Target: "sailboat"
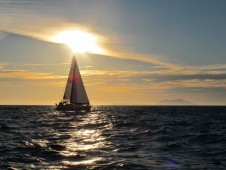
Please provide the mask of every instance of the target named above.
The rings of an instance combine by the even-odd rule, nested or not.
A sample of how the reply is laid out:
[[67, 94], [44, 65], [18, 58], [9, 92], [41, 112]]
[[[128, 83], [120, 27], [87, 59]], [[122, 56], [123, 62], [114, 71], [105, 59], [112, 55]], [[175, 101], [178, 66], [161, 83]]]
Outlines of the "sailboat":
[[60, 101], [59, 104], [56, 104], [56, 110], [69, 111], [89, 111], [91, 108], [91, 106], [85, 89], [79, 70], [75, 56], [73, 55], [71, 66], [67, 82], [63, 98], [64, 99]]

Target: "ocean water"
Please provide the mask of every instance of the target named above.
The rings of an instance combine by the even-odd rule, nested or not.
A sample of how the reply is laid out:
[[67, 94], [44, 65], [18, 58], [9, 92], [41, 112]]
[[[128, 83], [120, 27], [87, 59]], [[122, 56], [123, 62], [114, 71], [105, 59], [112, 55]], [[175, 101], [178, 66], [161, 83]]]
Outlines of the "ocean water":
[[226, 107], [159, 107], [155, 106], [151, 107], [141, 106], [95, 106], [91, 112], [85, 113], [72, 113], [56, 111], [53, 106], [0, 106], [0, 169], [79, 169], [122, 170], [171, 169], [226, 169]]

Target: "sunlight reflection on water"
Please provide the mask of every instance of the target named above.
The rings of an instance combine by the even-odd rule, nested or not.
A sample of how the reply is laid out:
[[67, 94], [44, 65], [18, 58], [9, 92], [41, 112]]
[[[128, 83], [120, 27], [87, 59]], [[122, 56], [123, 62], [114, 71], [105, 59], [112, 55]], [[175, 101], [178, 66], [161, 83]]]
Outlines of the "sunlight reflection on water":
[[70, 165], [68, 166], [82, 165], [90, 165], [102, 160], [104, 159], [102, 158], [94, 158], [92, 159], [80, 161], [62, 161], [63, 164], [67, 166]]
[[[74, 157], [78, 159], [78, 160], [74, 161], [74, 160], [67, 161], [69, 160], [64, 160], [62, 161], [63, 165], [69, 166], [82, 165], [93, 165], [97, 162], [105, 159], [102, 157], [98, 157], [94, 155], [91, 154], [87, 155], [87, 153], [91, 153], [95, 151], [96, 150], [103, 148], [107, 148], [107, 145], [109, 145], [109, 142], [107, 142], [105, 137], [102, 135], [102, 131], [106, 130], [111, 130], [113, 126], [112, 125], [110, 121], [107, 121], [107, 119], [106, 115], [100, 114], [88, 114], [81, 117], [80, 117], [79, 121], [77, 120], [70, 122], [67, 126], [74, 130], [66, 131], [65, 134], [70, 135], [70, 139], [65, 139], [61, 145], [65, 145], [65, 150], [61, 151], [60, 150], [60, 155], [64, 156], [65, 157]], [[62, 131], [58, 135], [62, 135]]]

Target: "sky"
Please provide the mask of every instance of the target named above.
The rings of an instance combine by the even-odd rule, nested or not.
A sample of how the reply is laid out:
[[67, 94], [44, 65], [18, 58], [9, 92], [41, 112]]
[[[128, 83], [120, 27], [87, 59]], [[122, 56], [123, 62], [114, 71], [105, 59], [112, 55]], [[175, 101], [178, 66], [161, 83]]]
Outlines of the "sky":
[[73, 52], [69, 47], [52, 41], [50, 37], [69, 29], [84, 30], [97, 36], [99, 45], [104, 49], [103, 53], [91, 53], [75, 54], [90, 102], [94, 105], [155, 105], [167, 101], [183, 101], [197, 105], [226, 105], [226, 97], [226, 1], [222, 0], [122, 0], [47, 0], [0, 0], [0, 104], [36, 105], [52, 105], [62, 100]]

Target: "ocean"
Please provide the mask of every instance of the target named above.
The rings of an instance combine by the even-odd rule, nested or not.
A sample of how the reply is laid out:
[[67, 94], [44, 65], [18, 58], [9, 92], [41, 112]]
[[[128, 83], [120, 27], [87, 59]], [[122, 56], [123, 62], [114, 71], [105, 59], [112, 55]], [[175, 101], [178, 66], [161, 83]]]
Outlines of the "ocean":
[[67, 169], [84, 170], [88, 169], [95, 170], [141, 170], [158, 169], [162, 170], [187, 169], [226, 169], [226, 107], [202, 106], [98, 106], [94, 106], [92, 112], [82, 113], [73, 113], [56, 111], [53, 106], [0, 106], [0, 169], [28, 169]]

